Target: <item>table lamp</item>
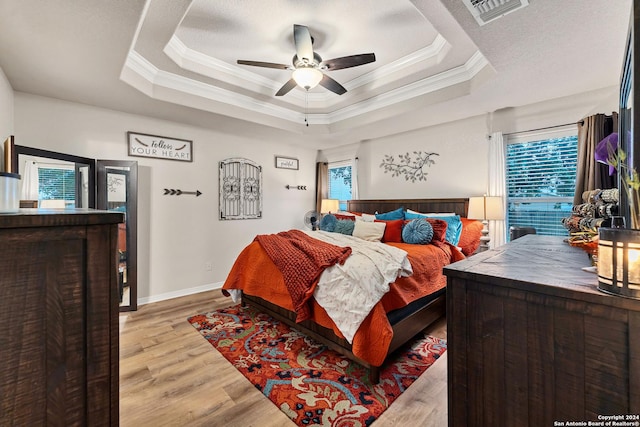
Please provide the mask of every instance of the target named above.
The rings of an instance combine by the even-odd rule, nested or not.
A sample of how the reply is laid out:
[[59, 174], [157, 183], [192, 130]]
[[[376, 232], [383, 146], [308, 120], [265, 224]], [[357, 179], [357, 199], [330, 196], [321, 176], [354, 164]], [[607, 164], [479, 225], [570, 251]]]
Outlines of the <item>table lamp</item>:
[[480, 239], [481, 243], [479, 250], [482, 251], [489, 249], [490, 238], [488, 235], [489, 231], [488, 226], [488, 220], [504, 220], [504, 212], [502, 200], [502, 197], [498, 196], [488, 196], [475, 197], [470, 197], [467, 217], [470, 219], [474, 219], [481, 220], [483, 225], [482, 236]]

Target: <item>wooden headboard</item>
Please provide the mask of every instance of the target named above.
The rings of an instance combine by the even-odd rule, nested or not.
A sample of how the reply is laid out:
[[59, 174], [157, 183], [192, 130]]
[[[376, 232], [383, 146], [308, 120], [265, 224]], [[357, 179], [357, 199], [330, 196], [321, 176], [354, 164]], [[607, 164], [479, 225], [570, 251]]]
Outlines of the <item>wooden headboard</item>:
[[453, 212], [463, 217], [467, 216], [469, 198], [444, 198], [442, 199], [398, 199], [376, 200], [349, 200], [347, 203], [347, 210], [351, 212], [378, 213], [388, 212], [401, 207], [419, 212], [428, 213], [448, 213]]

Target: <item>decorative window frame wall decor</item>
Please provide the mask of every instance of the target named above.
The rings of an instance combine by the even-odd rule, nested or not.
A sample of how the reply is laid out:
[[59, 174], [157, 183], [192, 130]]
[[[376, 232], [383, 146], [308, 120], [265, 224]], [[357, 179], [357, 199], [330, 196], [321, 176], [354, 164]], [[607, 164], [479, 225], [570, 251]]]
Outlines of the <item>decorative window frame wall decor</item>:
[[179, 161], [192, 162], [192, 141], [183, 139], [132, 132], [127, 132], [128, 152], [128, 156], [155, 158]]
[[245, 219], [254, 219], [261, 218], [262, 214], [262, 167], [249, 159], [241, 158], [231, 158], [220, 161], [219, 166], [219, 220]]

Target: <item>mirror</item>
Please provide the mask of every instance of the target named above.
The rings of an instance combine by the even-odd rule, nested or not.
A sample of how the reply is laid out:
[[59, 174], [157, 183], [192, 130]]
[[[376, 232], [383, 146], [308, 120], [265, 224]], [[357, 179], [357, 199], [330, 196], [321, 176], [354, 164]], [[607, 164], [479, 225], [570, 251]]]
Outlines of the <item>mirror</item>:
[[125, 213], [125, 224], [119, 224], [118, 241], [118, 287], [120, 298], [120, 311], [135, 311], [137, 307], [137, 161], [97, 160], [97, 173], [98, 209], [119, 211]]
[[87, 158], [28, 147], [15, 145], [15, 155], [17, 156], [18, 172], [21, 176], [21, 205], [26, 207], [91, 208], [95, 207], [95, 160]]
[[[96, 160], [57, 152], [15, 145], [14, 156], [22, 182], [20, 207], [61, 208], [96, 208]], [[117, 210], [125, 213], [125, 222], [119, 229], [118, 245], [119, 263], [118, 285], [121, 298], [120, 311], [132, 311], [137, 309], [137, 161], [99, 160], [97, 173], [98, 209]]]

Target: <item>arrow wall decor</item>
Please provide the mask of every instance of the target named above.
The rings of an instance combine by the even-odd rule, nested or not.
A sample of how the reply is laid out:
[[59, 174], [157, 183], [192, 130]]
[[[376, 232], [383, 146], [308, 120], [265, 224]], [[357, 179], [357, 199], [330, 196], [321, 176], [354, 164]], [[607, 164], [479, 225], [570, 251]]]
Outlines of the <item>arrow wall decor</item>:
[[197, 197], [201, 195], [202, 194], [199, 190], [193, 191], [185, 191], [178, 189], [166, 189], [165, 187], [164, 191], [164, 195], [174, 195], [178, 196], [183, 195], [194, 195]]

